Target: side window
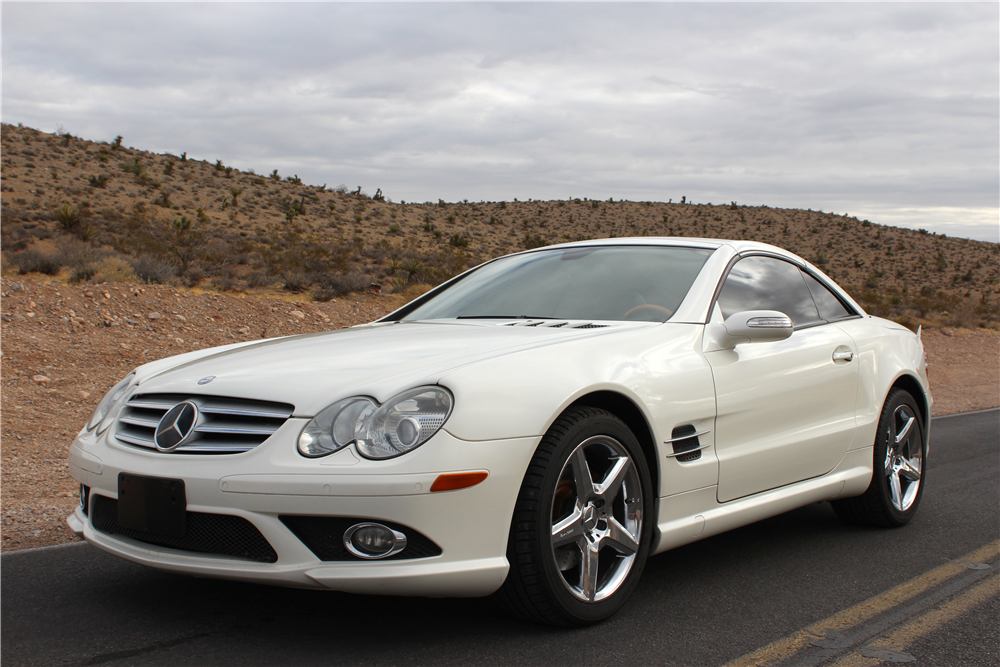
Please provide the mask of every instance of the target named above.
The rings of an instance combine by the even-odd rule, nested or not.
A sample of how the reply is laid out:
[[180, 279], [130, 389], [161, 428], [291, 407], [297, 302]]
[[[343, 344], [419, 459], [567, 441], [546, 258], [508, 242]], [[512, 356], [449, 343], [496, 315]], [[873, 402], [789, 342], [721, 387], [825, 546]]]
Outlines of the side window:
[[830, 291], [827, 287], [805, 272], [802, 272], [803, 277], [813, 297], [818, 308], [820, 317], [825, 320], [830, 321], [852, 316], [854, 314], [849, 311], [835, 294]]
[[775, 310], [783, 312], [791, 318], [794, 326], [816, 323], [820, 320], [817, 308], [797, 266], [775, 258], [760, 256], [753, 256], [742, 259], [735, 264], [726, 279], [718, 298], [718, 303], [725, 318], [744, 310]]

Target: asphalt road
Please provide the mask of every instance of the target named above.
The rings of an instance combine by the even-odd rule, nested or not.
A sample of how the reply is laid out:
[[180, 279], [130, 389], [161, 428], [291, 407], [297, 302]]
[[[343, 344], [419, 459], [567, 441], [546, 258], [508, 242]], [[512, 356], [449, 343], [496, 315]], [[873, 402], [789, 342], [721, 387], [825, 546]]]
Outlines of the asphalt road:
[[508, 617], [488, 600], [449, 600], [373, 597], [208, 580], [159, 572], [118, 559], [85, 544], [5, 554], [2, 559], [2, 661], [5, 667], [20, 665], [507, 665], [630, 665], [817, 664], [870, 665], [887, 658], [917, 665], [1000, 665], [1000, 555], [1000, 410], [935, 419], [923, 505], [912, 523], [896, 531], [848, 527], [837, 520], [828, 504], [817, 504], [651, 558], [636, 595], [616, 617], [598, 626], [573, 631], [538, 627]]

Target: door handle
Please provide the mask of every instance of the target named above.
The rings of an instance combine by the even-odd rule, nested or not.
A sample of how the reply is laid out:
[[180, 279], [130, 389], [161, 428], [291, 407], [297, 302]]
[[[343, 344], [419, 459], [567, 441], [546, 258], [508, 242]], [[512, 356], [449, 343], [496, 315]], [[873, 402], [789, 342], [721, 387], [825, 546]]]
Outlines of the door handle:
[[835, 351], [832, 356], [833, 361], [841, 361], [841, 360], [849, 362], [853, 360], [854, 356], [854, 352], [849, 350], [847, 351]]

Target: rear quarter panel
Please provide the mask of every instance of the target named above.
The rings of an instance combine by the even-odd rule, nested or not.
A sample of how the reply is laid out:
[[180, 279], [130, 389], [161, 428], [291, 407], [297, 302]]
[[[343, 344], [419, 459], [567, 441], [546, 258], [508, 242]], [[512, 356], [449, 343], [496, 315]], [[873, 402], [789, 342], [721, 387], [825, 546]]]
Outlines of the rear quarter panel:
[[[910, 376], [916, 380], [921, 389], [921, 395], [913, 397], [927, 407], [927, 415], [931, 414], [932, 400], [925, 366], [923, 346], [915, 334], [901, 325], [876, 317], [866, 315], [861, 318], [839, 322], [835, 325], [850, 335], [857, 345], [857, 360], [860, 365], [856, 412], [858, 438], [854, 441], [853, 449], [871, 446], [874, 441], [882, 406], [892, 386], [903, 376]], [[925, 431], [930, 424], [924, 424]]]

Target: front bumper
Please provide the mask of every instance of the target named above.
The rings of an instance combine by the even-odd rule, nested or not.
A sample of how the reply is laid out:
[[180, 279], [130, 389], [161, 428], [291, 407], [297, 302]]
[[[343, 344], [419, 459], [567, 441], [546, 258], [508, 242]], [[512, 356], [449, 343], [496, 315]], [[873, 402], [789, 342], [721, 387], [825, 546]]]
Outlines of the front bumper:
[[[358, 456], [349, 448], [319, 460], [299, 457], [294, 444], [305, 420], [291, 419], [265, 443], [246, 453], [225, 455], [164, 454], [123, 445], [114, 440], [112, 430], [99, 438], [82, 432], [70, 449], [70, 474], [90, 489], [90, 516], [78, 508], [68, 519], [69, 528], [95, 546], [129, 560], [156, 568], [195, 575], [300, 587], [323, 588], [356, 593], [461, 597], [486, 596], [499, 588], [507, 575], [506, 542], [514, 505], [527, 466], [537, 444], [538, 437], [482, 442], [462, 441], [442, 430], [414, 452], [388, 461], [369, 461]], [[95, 529], [93, 510], [97, 495], [117, 500], [118, 472], [184, 480], [188, 512], [238, 516], [252, 523], [277, 554], [276, 562], [266, 563], [160, 546]], [[441, 555], [401, 560], [322, 560], [279, 519], [287, 515], [355, 518], [396, 523], [418, 532], [441, 548]], [[473, 487], [454, 491], [430, 493], [431, 484], [441, 472], [489, 471], [488, 479]]]

